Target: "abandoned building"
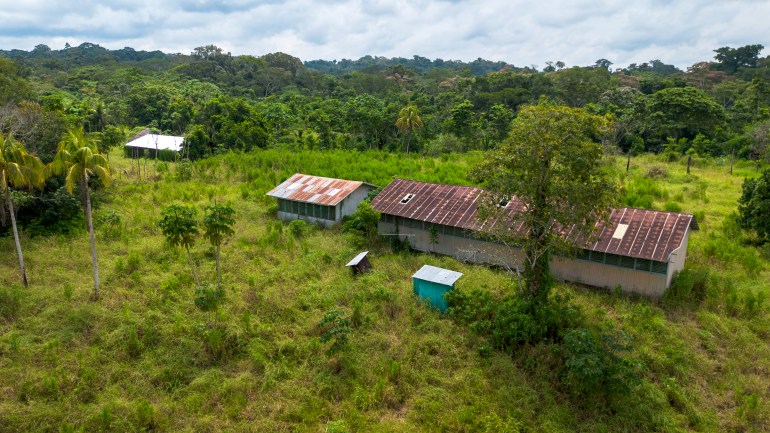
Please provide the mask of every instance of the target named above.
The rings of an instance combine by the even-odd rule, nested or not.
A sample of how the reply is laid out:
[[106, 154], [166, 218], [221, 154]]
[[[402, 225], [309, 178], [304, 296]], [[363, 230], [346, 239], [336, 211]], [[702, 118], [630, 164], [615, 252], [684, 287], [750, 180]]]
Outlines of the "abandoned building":
[[[597, 225], [597, 240], [585, 246], [573, 257], [551, 257], [551, 272], [555, 279], [611, 289], [618, 287], [624, 291], [660, 297], [671, 283], [673, 276], [684, 267], [690, 231], [699, 229], [693, 215], [622, 207], [613, 210], [607, 225]], [[483, 227], [477, 216], [478, 199], [483, 191], [476, 187], [460, 186], [421, 182], [397, 178], [386, 187], [372, 202], [372, 207], [382, 214], [378, 228], [379, 234], [395, 236], [408, 241], [412, 249], [449, 255], [470, 262], [492, 264], [523, 270], [523, 253], [518, 249], [477, 236]], [[503, 206], [508, 213], [514, 212], [517, 200], [512, 200]]]

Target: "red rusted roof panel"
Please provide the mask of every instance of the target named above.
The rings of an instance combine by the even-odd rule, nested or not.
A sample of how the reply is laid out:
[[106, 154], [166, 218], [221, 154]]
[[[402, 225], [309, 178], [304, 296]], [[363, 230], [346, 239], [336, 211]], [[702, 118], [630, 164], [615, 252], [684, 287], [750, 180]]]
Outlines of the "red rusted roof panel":
[[[644, 259], [666, 262], [673, 251], [680, 247], [688, 228], [698, 229], [692, 215], [672, 212], [666, 212], [622, 207], [613, 210], [606, 225], [597, 223], [597, 240], [586, 247], [591, 250]], [[396, 178], [372, 201], [372, 207], [382, 213], [438, 224], [474, 230], [489, 230], [497, 223], [493, 221], [482, 224], [477, 217], [477, 201], [482, 192], [481, 188], [420, 182]], [[522, 202], [513, 198], [506, 207], [509, 217], [524, 210]], [[518, 222], [513, 229], [517, 231], [522, 230], [523, 222]], [[400, 202], [409, 194], [414, 194], [405, 204]], [[571, 230], [563, 230], [565, 236], [571, 237]]]
[[335, 206], [364, 183], [359, 181], [352, 181], [314, 176], [297, 173], [266, 194], [269, 196], [289, 200], [319, 204], [324, 205]]

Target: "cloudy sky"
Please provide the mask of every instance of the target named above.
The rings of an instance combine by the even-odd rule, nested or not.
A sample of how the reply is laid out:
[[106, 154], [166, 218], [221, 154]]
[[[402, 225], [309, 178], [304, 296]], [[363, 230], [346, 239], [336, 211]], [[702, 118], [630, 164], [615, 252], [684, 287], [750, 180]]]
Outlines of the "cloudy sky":
[[600, 58], [609, 59], [616, 67], [658, 59], [684, 69], [695, 62], [713, 59], [714, 49], [724, 46], [765, 45], [763, 56], [770, 54], [770, 0], [410, 0], [282, 0], [187, 1], [183, 0], [81, 0], [77, 2], [57, 0], [0, 0], [0, 49], [31, 49], [39, 43], [56, 49], [89, 41], [110, 49], [129, 48], [189, 54], [197, 46], [214, 44], [235, 55], [244, 54], [260, 55], [281, 51], [306, 60], [356, 59], [362, 56], [411, 57], [415, 54], [426, 57], [469, 61], [478, 58], [504, 61], [519, 66], [537, 65], [541, 69], [547, 61], [563, 61], [568, 65], [590, 65]]

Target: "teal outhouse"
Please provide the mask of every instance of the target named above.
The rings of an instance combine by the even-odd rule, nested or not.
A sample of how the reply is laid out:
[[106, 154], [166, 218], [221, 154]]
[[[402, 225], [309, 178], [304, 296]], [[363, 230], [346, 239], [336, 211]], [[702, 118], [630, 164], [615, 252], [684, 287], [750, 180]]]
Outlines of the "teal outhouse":
[[455, 283], [463, 274], [459, 272], [449, 270], [428, 265], [424, 265], [421, 269], [416, 272], [413, 276], [414, 293], [421, 298], [426, 300], [434, 307], [443, 312], [447, 309], [446, 303], [442, 295], [448, 291], [453, 289]]

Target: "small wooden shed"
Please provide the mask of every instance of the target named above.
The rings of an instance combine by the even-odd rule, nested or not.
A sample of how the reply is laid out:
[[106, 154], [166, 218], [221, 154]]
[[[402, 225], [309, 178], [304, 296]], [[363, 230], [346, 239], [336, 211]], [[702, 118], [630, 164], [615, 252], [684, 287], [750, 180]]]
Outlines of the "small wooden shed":
[[366, 273], [370, 270], [372, 266], [367, 257], [368, 251], [364, 251], [359, 254], [349, 262], [345, 265], [351, 268], [351, 270], [354, 275]]
[[448, 291], [453, 289], [455, 283], [463, 274], [459, 272], [436, 267], [429, 265], [425, 265], [413, 275], [414, 293], [423, 299], [426, 299], [434, 307], [443, 312], [447, 310], [446, 303], [442, 295]]

